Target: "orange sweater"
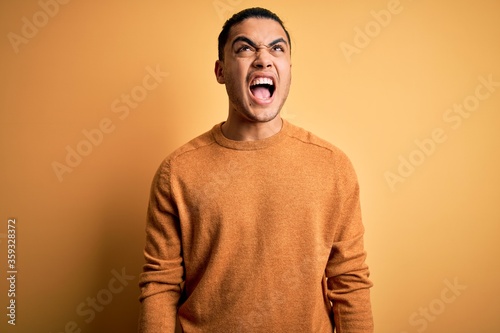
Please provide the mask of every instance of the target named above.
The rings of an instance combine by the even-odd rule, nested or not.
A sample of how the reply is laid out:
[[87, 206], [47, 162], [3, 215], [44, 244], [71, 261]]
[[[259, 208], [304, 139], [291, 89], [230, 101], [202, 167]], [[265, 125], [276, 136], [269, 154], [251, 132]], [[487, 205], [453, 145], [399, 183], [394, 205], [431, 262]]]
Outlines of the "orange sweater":
[[336, 333], [368, 333], [373, 331], [369, 289], [371, 285], [364, 247], [357, 178], [347, 156], [337, 148], [306, 131], [284, 120], [282, 131], [267, 139], [255, 141], [232, 141], [223, 136], [220, 124], [176, 150], [163, 161], [153, 181], [147, 219], [144, 273], [140, 275], [141, 305], [139, 331], [143, 333], [173, 333], [177, 314], [184, 333], [238, 332], [261, 333], [331, 333], [336, 325]]

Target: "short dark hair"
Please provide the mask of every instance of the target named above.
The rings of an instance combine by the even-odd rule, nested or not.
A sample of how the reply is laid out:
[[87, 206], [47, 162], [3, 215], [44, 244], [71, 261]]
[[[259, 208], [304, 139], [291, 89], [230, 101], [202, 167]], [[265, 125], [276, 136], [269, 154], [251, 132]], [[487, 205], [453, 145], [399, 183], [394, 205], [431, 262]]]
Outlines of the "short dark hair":
[[247, 19], [252, 18], [259, 18], [270, 19], [275, 21], [279, 23], [284, 30], [288, 39], [290, 50], [291, 48], [291, 41], [290, 36], [284, 25], [283, 21], [274, 13], [266, 9], [258, 7], [254, 7], [243, 10], [235, 14], [230, 18], [226, 21], [218, 38], [218, 54], [219, 60], [224, 60], [224, 48], [227, 42], [231, 28]]

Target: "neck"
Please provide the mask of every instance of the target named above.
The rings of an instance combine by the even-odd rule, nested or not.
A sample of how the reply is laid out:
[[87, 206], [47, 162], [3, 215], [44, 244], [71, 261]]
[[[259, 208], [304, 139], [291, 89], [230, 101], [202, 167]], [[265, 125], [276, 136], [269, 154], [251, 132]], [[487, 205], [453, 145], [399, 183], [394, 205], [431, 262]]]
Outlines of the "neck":
[[280, 132], [283, 122], [279, 115], [272, 120], [264, 122], [254, 122], [242, 120], [237, 120], [232, 117], [228, 117], [227, 121], [222, 124], [222, 132], [227, 139], [238, 141], [254, 141], [268, 138]]

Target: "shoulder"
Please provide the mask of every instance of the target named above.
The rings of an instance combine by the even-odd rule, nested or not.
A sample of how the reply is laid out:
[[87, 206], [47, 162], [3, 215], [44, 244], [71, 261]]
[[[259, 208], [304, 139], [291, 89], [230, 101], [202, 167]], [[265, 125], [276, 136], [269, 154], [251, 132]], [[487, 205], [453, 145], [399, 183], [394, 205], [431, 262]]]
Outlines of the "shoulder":
[[344, 151], [335, 145], [328, 141], [322, 138], [303, 128], [293, 124], [287, 121], [288, 130], [287, 133], [290, 138], [299, 142], [302, 144], [311, 148], [315, 148], [320, 151], [332, 156], [334, 158], [339, 161], [345, 161], [346, 163], [350, 163], [348, 158]]
[[196, 155], [201, 152], [205, 152], [211, 148], [216, 143], [213, 134], [213, 128], [200, 135], [192, 139], [179, 147], [166, 156], [160, 165], [158, 172], [161, 175], [169, 174], [173, 164], [177, 163], [176, 162], [185, 158], [192, 158], [196, 159]]
[[289, 137], [305, 149], [311, 152], [311, 162], [324, 168], [331, 171], [335, 181], [334, 183], [338, 194], [347, 193], [351, 193], [357, 189], [358, 183], [356, 172], [350, 159], [345, 152], [330, 142], [298, 126], [288, 123], [289, 129]]
[[176, 149], [169, 155], [168, 154], [167, 159], [174, 160], [180, 158], [184, 155], [197, 152], [198, 151], [207, 148], [216, 143], [213, 135], [212, 130], [210, 130], [194, 138], [188, 142]]
[[291, 126], [290, 137], [301, 142], [305, 145], [308, 145], [317, 151], [315, 163], [320, 164], [331, 166], [331, 170], [334, 174], [336, 180], [335, 184], [338, 194], [350, 195], [357, 192], [359, 186], [356, 172], [350, 159], [345, 152], [333, 144], [300, 127], [290, 124], [289, 125]]

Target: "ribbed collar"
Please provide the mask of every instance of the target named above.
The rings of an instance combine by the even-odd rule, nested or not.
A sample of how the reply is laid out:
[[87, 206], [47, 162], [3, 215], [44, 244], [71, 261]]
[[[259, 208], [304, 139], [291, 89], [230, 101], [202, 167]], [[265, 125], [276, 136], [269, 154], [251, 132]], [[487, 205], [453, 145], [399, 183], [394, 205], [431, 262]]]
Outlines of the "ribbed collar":
[[270, 137], [261, 140], [249, 141], [239, 141], [233, 140], [226, 138], [222, 132], [221, 126], [224, 122], [217, 124], [213, 127], [211, 132], [215, 140], [218, 144], [222, 146], [230, 149], [241, 150], [255, 150], [264, 149], [274, 145], [280, 142], [288, 135], [291, 128], [290, 124], [284, 119], [282, 119], [283, 123], [281, 130], [277, 133]]

